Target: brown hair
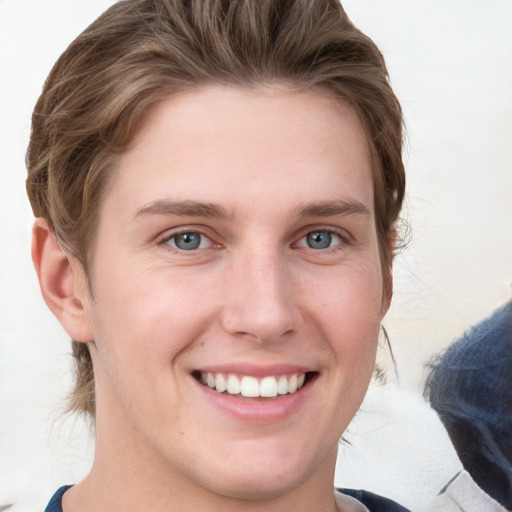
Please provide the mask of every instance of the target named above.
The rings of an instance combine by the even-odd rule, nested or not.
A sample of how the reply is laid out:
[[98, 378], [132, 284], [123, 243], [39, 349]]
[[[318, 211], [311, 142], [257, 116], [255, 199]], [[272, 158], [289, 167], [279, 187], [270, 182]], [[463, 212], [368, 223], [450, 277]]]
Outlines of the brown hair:
[[[380, 51], [370, 39], [353, 26], [338, 0], [123, 0], [112, 6], [80, 35], [61, 56], [48, 77], [33, 114], [31, 138], [27, 156], [27, 190], [35, 216], [46, 219], [63, 245], [79, 260], [87, 273], [98, 220], [98, 210], [116, 158], [132, 141], [147, 110], [173, 92], [210, 83], [219, 83], [250, 87], [277, 81], [299, 89], [322, 88], [350, 103], [357, 110], [367, 137], [373, 163], [376, 219], [384, 283], [387, 292], [391, 294], [392, 235], [401, 207], [405, 186], [405, 177], [402, 159], [402, 117], [400, 105], [389, 84], [386, 67]], [[94, 415], [94, 378], [87, 344], [72, 342], [76, 371], [75, 387], [69, 409]]]

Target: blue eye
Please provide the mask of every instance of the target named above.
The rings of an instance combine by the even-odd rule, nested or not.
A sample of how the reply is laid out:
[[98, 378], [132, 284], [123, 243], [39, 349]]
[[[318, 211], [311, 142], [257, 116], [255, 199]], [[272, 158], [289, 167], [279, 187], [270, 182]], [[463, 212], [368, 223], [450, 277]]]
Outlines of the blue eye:
[[339, 244], [342, 242], [342, 239], [336, 234], [326, 230], [319, 230], [317, 231], [313, 231], [308, 233], [301, 239], [297, 245], [300, 247], [307, 247], [311, 249], [320, 250], [327, 249]]
[[196, 232], [185, 232], [172, 236], [166, 243], [175, 247], [178, 249], [186, 251], [190, 251], [198, 249], [202, 249], [210, 246], [211, 242], [208, 238], [200, 233]]
[[332, 237], [331, 233], [327, 232], [312, 232], [307, 235], [306, 238], [307, 245], [311, 248], [316, 249], [326, 249], [331, 245]]

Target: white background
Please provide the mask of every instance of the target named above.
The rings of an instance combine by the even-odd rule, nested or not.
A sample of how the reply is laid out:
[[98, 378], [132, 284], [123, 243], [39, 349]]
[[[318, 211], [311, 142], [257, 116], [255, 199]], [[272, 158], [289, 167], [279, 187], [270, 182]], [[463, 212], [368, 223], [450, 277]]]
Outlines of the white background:
[[[512, 296], [512, 0], [351, 0], [343, 2], [353, 21], [377, 42], [387, 59], [394, 87], [403, 105], [407, 127], [406, 163], [408, 175], [408, 194], [403, 215], [412, 226], [412, 238], [408, 248], [396, 261], [394, 302], [385, 324], [393, 342], [402, 384], [419, 391], [425, 361], [466, 329]], [[83, 446], [83, 426], [77, 422], [71, 438], [72, 422], [57, 421], [69, 383], [69, 342], [41, 300], [29, 256], [32, 215], [24, 189], [25, 174], [24, 157], [30, 130], [30, 115], [47, 73], [66, 45], [102, 11], [113, 2], [106, 0], [0, 0], [0, 435], [0, 506], [15, 502], [20, 510], [41, 510], [42, 504], [59, 485], [76, 482], [87, 468], [89, 454]]]

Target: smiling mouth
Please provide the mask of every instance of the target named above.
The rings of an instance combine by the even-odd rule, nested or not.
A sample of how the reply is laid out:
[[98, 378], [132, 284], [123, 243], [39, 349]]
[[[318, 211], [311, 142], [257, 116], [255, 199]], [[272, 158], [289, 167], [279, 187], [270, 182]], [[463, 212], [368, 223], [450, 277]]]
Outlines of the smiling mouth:
[[240, 376], [233, 374], [215, 373], [196, 371], [192, 374], [194, 378], [203, 385], [217, 392], [249, 398], [273, 398], [283, 395], [294, 394], [310, 382], [317, 372], [296, 373], [292, 374], [272, 376], [268, 376], [261, 378], [246, 375]]

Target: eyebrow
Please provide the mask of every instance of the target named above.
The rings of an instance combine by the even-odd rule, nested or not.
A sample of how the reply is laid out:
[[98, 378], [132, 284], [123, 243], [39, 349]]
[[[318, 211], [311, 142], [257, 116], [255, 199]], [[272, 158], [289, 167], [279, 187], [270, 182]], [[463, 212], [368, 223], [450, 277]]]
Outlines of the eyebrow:
[[336, 216], [359, 215], [370, 216], [370, 210], [362, 203], [355, 200], [344, 200], [325, 201], [308, 203], [296, 209], [294, 214], [300, 217], [329, 217]]
[[159, 200], [148, 204], [139, 209], [135, 215], [134, 220], [150, 215], [185, 216], [224, 219], [233, 219], [235, 216], [235, 212], [231, 212], [222, 206], [216, 203], [207, 203], [192, 201], [177, 201]]
[[[228, 210], [220, 204], [191, 201], [179, 201], [159, 200], [150, 203], [138, 210], [134, 217], [134, 220], [151, 215], [184, 216], [211, 218], [226, 220], [232, 220], [236, 218], [236, 212]], [[334, 216], [359, 215], [370, 216], [370, 212], [364, 204], [358, 201], [352, 200], [336, 200], [332, 201], [324, 201], [307, 203], [298, 207], [291, 213], [291, 217], [330, 217]]]

